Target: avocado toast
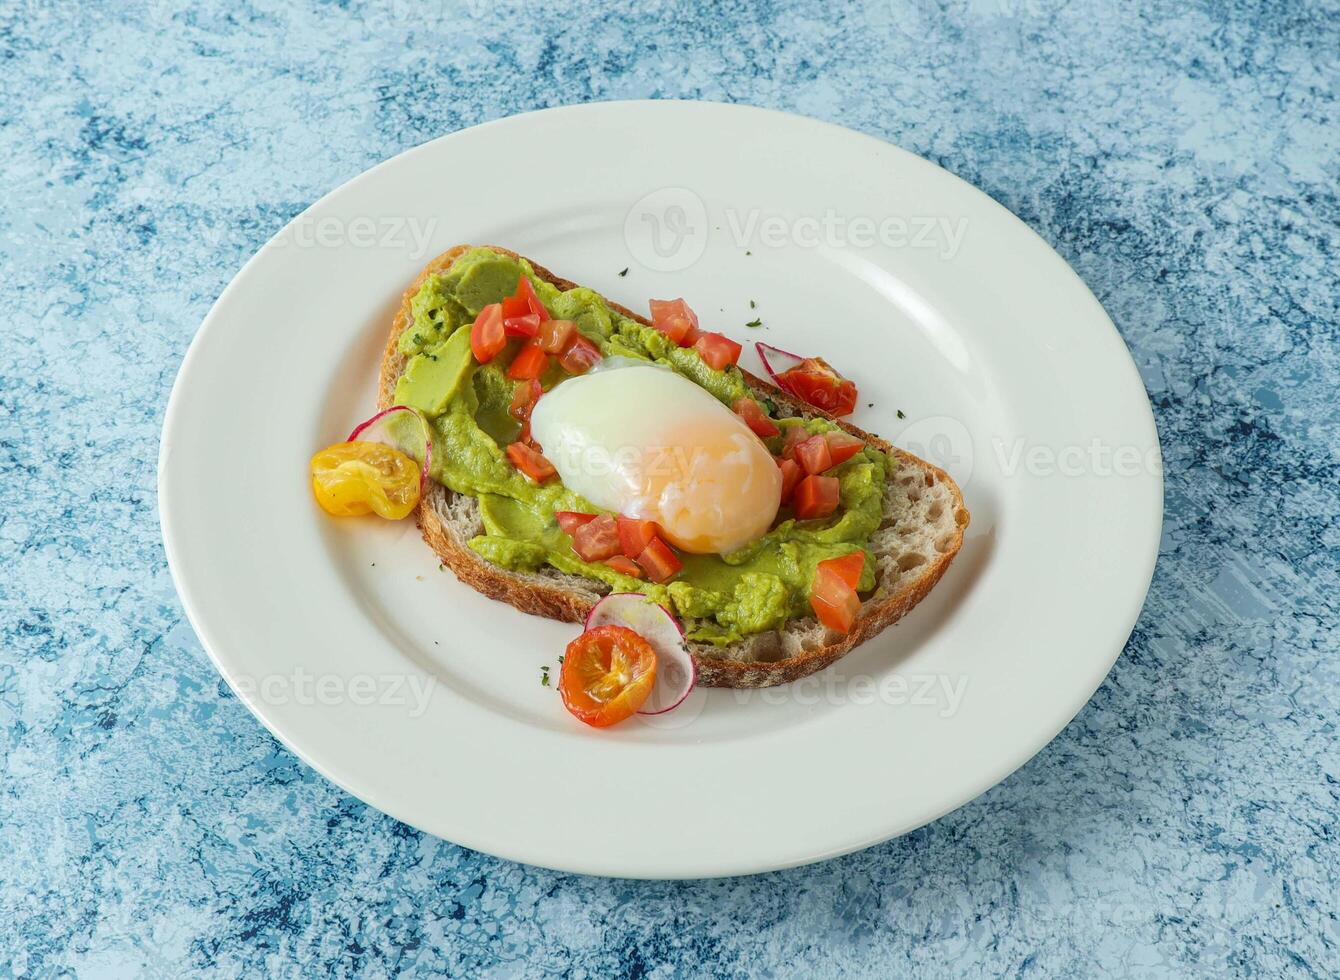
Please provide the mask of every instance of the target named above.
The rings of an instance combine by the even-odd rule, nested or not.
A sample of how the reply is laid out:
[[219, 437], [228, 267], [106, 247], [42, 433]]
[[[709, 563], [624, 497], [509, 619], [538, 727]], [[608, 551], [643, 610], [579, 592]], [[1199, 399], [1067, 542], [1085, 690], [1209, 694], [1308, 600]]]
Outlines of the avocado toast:
[[[945, 472], [801, 401], [737, 367], [714, 372], [686, 348], [667, 350], [644, 317], [559, 277], [503, 248], [461, 245], [430, 261], [410, 286], [392, 322], [380, 372], [379, 407], [408, 403], [429, 415], [446, 444], [415, 515], [425, 540], [462, 581], [484, 594], [529, 613], [566, 621], [583, 622], [595, 602], [609, 591], [645, 591], [662, 599], [684, 622], [701, 684], [742, 688], [773, 686], [819, 671], [900, 618], [931, 590], [960, 548], [969, 517], [958, 488]], [[737, 393], [759, 400], [783, 430], [803, 425], [807, 432], [844, 432], [866, 444], [860, 456], [843, 465], [843, 501], [849, 510], [817, 531], [818, 522], [784, 521], [750, 553], [693, 562], [680, 581], [656, 587], [580, 561], [551, 524], [554, 510], [577, 498], [558, 485], [531, 492], [481, 481], [468, 467], [497, 468], [501, 423], [488, 410], [503, 373], [478, 371], [469, 358], [453, 360], [451, 339], [485, 303], [502, 299], [500, 284], [519, 272], [530, 277], [550, 304], [606, 351], [653, 359], [677, 370], [727, 403]], [[804, 610], [805, 588], [784, 573], [859, 547], [868, 555], [860, 590], [867, 595], [848, 633], [829, 630]], [[784, 551], [788, 559], [780, 564], [773, 554]]]

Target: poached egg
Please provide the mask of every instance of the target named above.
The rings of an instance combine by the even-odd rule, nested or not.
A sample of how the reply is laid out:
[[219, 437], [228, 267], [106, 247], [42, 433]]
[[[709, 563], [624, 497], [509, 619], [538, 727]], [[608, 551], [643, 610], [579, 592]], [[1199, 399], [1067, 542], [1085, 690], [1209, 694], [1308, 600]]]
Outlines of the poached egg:
[[620, 358], [609, 358], [589, 373], [566, 380], [538, 400], [531, 415], [531, 432], [567, 487], [599, 507], [633, 518], [655, 520], [668, 542], [688, 553], [715, 554], [732, 551], [763, 535], [771, 527], [780, 505], [782, 476], [769, 450], [740, 417], [701, 387], [666, 367]]

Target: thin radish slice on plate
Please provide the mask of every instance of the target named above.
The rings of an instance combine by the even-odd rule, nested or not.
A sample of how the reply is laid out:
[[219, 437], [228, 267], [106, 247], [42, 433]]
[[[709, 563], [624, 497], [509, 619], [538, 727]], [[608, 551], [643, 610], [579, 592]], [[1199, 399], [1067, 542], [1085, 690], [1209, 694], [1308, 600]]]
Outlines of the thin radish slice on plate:
[[687, 649], [682, 629], [676, 619], [663, 607], [651, 601], [643, 593], [615, 593], [603, 598], [594, 605], [586, 621], [585, 630], [605, 625], [620, 625], [632, 630], [646, 639], [657, 655], [656, 676], [652, 691], [638, 714], [655, 715], [667, 712], [681, 704], [694, 687], [697, 677], [696, 667]]
[[795, 354], [769, 344], [761, 342], [755, 342], [755, 348], [760, 360], [771, 381], [780, 389], [792, 393], [789, 385], [780, 376], [803, 363], [805, 359]]
[[[420, 494], [425, 491], [430, 471], [433, 446], [430, 426], [426, 418], [417, 410], [409, 406], [399, 405], [384, 410], [356, 426], [347, 438], [347, 442], [362, 441], [383, 444], [422, 460], [420, 470]], [[408, 425], [410, 415], [417, 421], [417, 425]]]

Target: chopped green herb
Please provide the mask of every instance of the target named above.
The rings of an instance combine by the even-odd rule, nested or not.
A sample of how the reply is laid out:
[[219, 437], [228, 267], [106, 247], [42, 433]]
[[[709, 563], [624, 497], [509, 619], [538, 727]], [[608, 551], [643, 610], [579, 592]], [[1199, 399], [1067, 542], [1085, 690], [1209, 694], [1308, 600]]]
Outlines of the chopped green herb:
[[773, 416], [777, 415], [778, 409], [776, 403], [770, 398], [764, 398], [764, 405], [770, 415]]
[[629, 271], [629, 267], [625, 267], [623, 270], [618, 273], [618, 277], [626, 277]]
[[748, 250], [746, 250], [745, 255], [747, 256], [751, 256], [752, 252]]
[[756, 304], [755, 300], [751, 299], [750, 301], [749, 299], [749, 305], [751, 309], [755, 309], [756, 308]]
[[904, 419], [906, 414], [901, 410], [897, 410], [897, 419]]
[[546, 665], [542, 667], [541, 686], [550, 686], [550, 680], [549, 667]]
[[745, 326], [751, 328], [757, 328], [762, 326], [762, 321], [758, 318], [753, 320], [746, 323]]
[[444, 563], [440, 562], [439, 563], [439, 571], [445, 571], [445, 567]]

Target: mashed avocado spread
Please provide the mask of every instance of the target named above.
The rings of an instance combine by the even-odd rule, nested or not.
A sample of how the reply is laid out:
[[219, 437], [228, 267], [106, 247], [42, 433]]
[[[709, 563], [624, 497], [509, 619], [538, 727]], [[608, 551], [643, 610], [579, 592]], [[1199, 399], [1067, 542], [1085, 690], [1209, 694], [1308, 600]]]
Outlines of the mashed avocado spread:
[[[432, 477], [454, 491], [478, 497], [485, 533], [471, 540], [470, 547], [487, 560], [511, 570], [534, 571], [545, 565], [605, 582], [616, 591], [640, 591], [671, 607], [683, 620], [689, 639], [724, 645], [751, 634], [784, 627], [788, 620], [810, 614], [809, 590], [818, 562], [866, 548], [880, 521], [883, 489], [891, 459], [870, 446], [828, 473], [840, 479], [840, 507], [834, 515], [814, 522], [783, 519], [767, 535], [724, 556], [682, 554], [683, 570], [664, 586], [631, 578], [602, 563], [586, 563], [577, 556], [555, 518], [557, 511], [601, 512], [555, 479], [538, 486], [513, 468], [504, 448], [518, 437], [521, 427], [508, 411], [517, 384], [505, 376], [518, 341], [488, 364], [477, 364], [470, 349], [470, 326], [481, 309], [514, 293], [519, 275], [526, 274], [551, 317], [575, 321], [581, 333], [599, 346], [602, 354], [660, 362], [695, 382], [728, 406], [750, 392], [737, 368], [713, 371], [692, 348], [680, 348], [658, 331], [617, 314], [594, 290], [578, 287], [565, 292], [537, 278], [529, 264], [480, 247], [466, 252], [446, 271], [427, 278], [411, 301], [412, 321], [399, 338], [399, 348], [409, 360], [395, 390], [395, 403], [415, 407], [427, 416], [435, 432]], [[765, 441], [778, 453], [787, 428], [799, 424], [813, 434], [837, 428], [826, 420], [776, 419], [784, 434]], [[567, 377], [553, 362], [541, 385], [547, 390]], [[872, 563], [868, 558], [860, 590], [874, 588]]]

